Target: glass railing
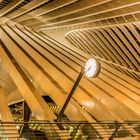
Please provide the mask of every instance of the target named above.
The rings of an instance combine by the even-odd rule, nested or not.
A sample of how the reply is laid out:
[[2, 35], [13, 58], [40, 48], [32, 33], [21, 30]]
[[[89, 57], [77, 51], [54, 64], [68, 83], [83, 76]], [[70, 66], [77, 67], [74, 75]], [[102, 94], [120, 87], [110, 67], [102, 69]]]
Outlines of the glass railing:
[[5, 140], [17, 139], [20, 140], [93, 140], [107, 138], [111, 140], [111, 139], [116, 138], [123, 138], [125, 137], [129, 139], [131, 137], [140, 136], [140, 121], [131, 121], [123, 123], [113, 122], [100, 122], [96, 123], [82, 122], [73, 121], [65, 122], [57, 122], [41, 121], [33, 120], [29, 122], [0, 122], [0, 139]]

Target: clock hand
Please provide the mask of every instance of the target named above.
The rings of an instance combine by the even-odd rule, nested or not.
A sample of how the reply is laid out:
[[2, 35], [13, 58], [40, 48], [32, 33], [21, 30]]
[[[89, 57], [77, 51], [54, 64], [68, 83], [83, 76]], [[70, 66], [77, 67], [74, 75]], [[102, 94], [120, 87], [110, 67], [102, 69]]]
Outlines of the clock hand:
[[85, 72], [85, 73], [91, 69], [91, 65]]

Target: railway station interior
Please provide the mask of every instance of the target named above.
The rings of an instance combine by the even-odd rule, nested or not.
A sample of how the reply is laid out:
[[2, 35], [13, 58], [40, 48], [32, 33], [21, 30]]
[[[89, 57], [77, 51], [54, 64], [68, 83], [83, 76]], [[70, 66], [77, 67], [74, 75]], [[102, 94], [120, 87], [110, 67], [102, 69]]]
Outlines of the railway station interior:
[[0, 140], [140, 140], [140, 0], [0, 0]]

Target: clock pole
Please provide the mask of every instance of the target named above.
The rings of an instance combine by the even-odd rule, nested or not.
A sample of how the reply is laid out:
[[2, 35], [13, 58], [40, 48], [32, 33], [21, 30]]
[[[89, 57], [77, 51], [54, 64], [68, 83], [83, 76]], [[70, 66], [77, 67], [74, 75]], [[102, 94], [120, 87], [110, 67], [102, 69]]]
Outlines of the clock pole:
[[93, 78], [97, 77], [100, 71], [100, 63], [95, 59], [91, 58], [89, 59], [88, 59], [86, 63], [84, 68], [82, 67], [81, 66], [81, 70], [71, 90], [61, 110], [60, 109], [60, 113], [58, 115], [57, 119], [54, 121], [61, 121], [62, 114], [63, 114], [65, 110], [73, 95], [75, 90], [76, 90], [77, 87], [80, 81], [83, 76], [84, 72], [86, 76], [90, 78], [93, 77]]
[[61, 118], [65, 110], [73, 95], [73, 94], [77, 87], [82, 77], [83, 77], [84, 71], [83, 67], [82, 66], [81, 71], [78, 76], [69, 94], [61, 110], [60, 109], [60, 113], [58, 115], [57, 119], [54, 121], [61, 121]]

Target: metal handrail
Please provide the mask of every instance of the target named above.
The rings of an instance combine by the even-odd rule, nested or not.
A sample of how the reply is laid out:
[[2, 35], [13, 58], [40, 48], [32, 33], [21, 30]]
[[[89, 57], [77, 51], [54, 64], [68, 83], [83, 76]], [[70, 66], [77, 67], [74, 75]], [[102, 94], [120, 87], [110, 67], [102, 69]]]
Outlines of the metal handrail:
[[[50, 139], [58, 140], [65, 139], [65, 140], [69, 139], [73, 140], [80, 139], [80, 140], [93, 139], [107, 138], [110, 139], [122, 137], [133, 137], [132, 132], [133, 130], [133, 132], [138, 131], [137, 136], [140, 136], [140, 121], [134, 121], [121, 123], [117, 122], [87, 122], [79, 121], [53, 122], [41, 120], [42, 121], [32, 120], [33, 121], [26, 122], [20, 121], [22, 122], [0, 122], [0, 138], [3, 140], [16, 138], [14, 139], [20, 139], [22, 140], [22, 138], [27, 139], [39, 140], [43, 139], [45, 140]], [[124, 127], [125, 125], [130, 126], [132, 126], [126, 130]], [[60, 127], [59, 129], [59, 124], [63, 125], [63, 129], [62, 131]], [[26, 127], [24, 128], [21, 127], [25, 125]], [[20, 130], [23, 129], [22, 131]], [[21, 134], [19, 133], [22, 132]]]

